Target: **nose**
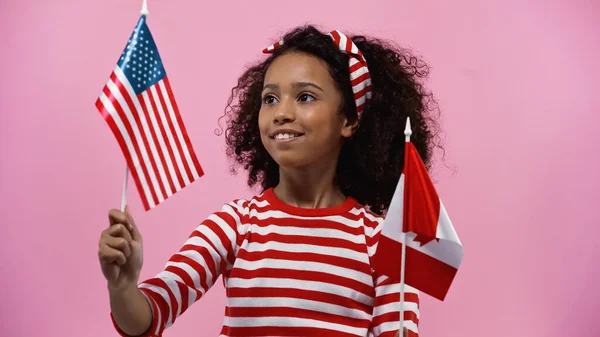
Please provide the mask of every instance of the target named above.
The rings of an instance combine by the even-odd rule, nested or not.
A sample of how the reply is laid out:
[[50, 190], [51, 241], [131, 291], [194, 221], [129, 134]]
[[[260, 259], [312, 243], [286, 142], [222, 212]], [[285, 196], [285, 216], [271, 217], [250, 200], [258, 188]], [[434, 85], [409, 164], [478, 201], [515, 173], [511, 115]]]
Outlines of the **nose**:
[[282, 100], [277, 106], [276, 110], [273, 116], [273, 123], [278, 125], [283, 124], [289, 123], [295, 121], [296, 112], [295, 111], [295, 104], [288, 102], [290, 100]]

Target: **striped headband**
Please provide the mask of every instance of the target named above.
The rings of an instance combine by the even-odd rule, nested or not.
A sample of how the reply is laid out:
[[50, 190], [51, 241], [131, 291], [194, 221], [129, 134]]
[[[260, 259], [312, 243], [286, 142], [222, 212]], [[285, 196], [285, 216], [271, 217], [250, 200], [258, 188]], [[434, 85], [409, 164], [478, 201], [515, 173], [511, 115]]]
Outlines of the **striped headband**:
[[[349, 55], [349, 67], [350, 77], [354, 98], [356, 105], [358, 119], [360, 120], [363, 111], [364, 111], [366, 103], [371, 100], [372, 94], [371, 77], [367, 65], [367, 63], [362, 53], [349, 37], [338, 31], [335, 30], [328, 34], [331, 37], [338, 48]], [[270, 54], [274, 52], [279, 47], [285, 43], [282, 39], [262, 51], [263, 53]]]

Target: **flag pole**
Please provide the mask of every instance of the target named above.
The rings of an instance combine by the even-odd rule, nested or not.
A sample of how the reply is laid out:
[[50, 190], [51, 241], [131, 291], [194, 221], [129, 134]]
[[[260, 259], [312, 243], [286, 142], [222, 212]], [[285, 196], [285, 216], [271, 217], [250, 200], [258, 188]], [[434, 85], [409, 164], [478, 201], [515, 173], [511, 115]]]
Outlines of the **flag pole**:
[[148, 15], [147, 1], [145, 0], [143, 0], [142, 8], [141, 11], [141, 15], [145, 15], [144, 16]]
[[[405, 287], [405, 278], [406, 256], [406, 232], [402, 229], [403, 233], [402, 234], [401, 244], [402, 248], [401, 257], [400, 280], [400, 321], [399, 336], [403, 336], [404, 334], [403, 324], [404, 320], [404, 307], [405, 299], [404, 301]], [[410, 138], [412, 134], [411, 126], [410, 121], [410, 117], [407, 118], [404, 134], [405, 134], [405, 143], [410, 142]], [[405, 208], [402, 212], [406, 212]], [[406, 163], [403, 164], [406, 165]], [[403, 213], [403, 219], [404, 215]], [[404, 225], [404, 219], [403, 220]]]
[[126, 203], [126, 199], [128, 182], [129, 171], [128, 166], [126, 166], [125, 175], [124, 179], [122, 195], [121, 206], [121, 211], [124, 212], [125, 212]]

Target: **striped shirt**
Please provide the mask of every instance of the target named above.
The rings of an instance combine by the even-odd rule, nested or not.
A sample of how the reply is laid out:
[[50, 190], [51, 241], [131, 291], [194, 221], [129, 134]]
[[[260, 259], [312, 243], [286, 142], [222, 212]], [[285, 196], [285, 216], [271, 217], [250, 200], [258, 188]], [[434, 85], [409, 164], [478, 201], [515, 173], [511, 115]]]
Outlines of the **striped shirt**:
[[[249, 200], [237, 200], [223, 206], [222, 210], [213, 214], [194, 230], [178, 253], [171, 257], [164, 270], [155, 277], [141, 283], [139, 287], [151, 304], [153, 315], [152, 325], [145, 336], [160, 336], [191, 305], [203, 296], [222, 274], [226, 290], [227, 304], [220, 337], [259, 336], [394, 337], [399, 330], [400, 286], [384, 276], [377, 275], [370, 263], [376, 249], [384, 218], [370, 212], [349, 197], [343, 204], [331, 208], [309, 209], [295, 207], [281, 202], [270, 189]], [[405, 285], [405, 324], [409, 337], [418, 336], [419, 296], [417, 289]]]

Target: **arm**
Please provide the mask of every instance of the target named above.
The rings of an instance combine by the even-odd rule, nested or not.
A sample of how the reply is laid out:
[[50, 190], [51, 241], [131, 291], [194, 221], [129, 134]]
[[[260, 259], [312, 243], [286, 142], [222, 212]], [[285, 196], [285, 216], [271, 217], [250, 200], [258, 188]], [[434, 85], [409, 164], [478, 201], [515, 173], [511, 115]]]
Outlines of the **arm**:
[[[135, 289], [130, 289], [125, 292], [111, 296], [111, 306], [114, 325], [122, 336], [128, 336], [125, 332], [143, 333], [143, 336], [159, 336], [174, 323], [176, 319], [209, 290], [221, 274], [233, 264], [238, 247], [240, 236], [238, 229], [241, 223], [238, 205], [230, 204], [224, 206], [222, 210], [212, 215], [193, 231], [180, 250], [170, 258], [163, 271], [156, 276], [143, 282]], [[125, 330], [129, 324], [139, 327], [146, 326], [144, 331]]]
[[[371, 270], [375, 287], [375, 299], [373, 307], [373, 315], [371, 325], [371, 337], [393, 337], [397, 336], [414, 337], [418, 337], [419, 307], [419, 291], [411, 286], [405, 284], [404, 289], [404, 319], [403, 321], [402, 334], [399, 326], [400, 314], [400, 296], [401, 288], [399, 282], [395, 282], [387, 276], [379, 274], [376, 270]], [[379, 218], [375, 218], [370, 221], [366, 221], [366, 235], [369, 257], [372, 258], [376, 252], [383, 225], [383, 219]]]
[[[391, 283], [391, 279], [385, 276], [379, 276], [376, 281], [375, 292], [376, 296], [373, 310], [372, 329], [373, 336], [378, 337], [395, 337], [399, 330], [400, 292], [400, 283]], [[419, 307], [419, 295], [418, 290], [405, 284], [404, 313], [404, 318], [403, 327], [405, 329], [405, 336], [410, 337], [418, 337]]]

